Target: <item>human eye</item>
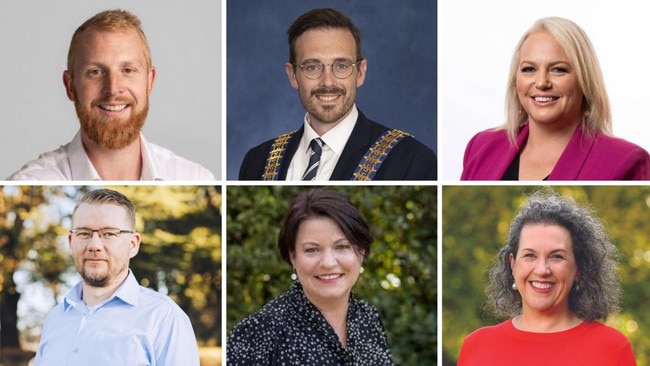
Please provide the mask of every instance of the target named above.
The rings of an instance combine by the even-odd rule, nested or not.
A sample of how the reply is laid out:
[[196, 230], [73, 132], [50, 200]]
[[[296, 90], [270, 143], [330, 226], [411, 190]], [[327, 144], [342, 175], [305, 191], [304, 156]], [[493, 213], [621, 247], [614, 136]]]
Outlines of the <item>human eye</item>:
[[521, 256], [525, 259], [535, 259], [536, 257], [537, 256], [533, 253], [529, 252], [525, 253]]
[[569, 71], [570, 70], [566, 67], [562, 66], [555, 66], [551, 68], [551, 72], [558, 73], [568, 73]]
[[341, 70], [346, 70], [350, 68], [351, 67], [351, 63], [346, 61], [341, 61], [343, 62], [338, 62], [334, 64], [336, 69]]
[[138, 70], [134, 67], [125, 67], [123, 71], [126, 74], [133, 74], [137, 72]]
[[100, 230], [100, 235], [101, 235], [103, 239], [111, 239], [116, 238], [119, 234], [119, 230], [111, 229]]
[[305, 253], [309, 254], [313, 254], [318, 252], [319, 250], [320, 249], [316, 246], [308, 246], [303, 249]]
[[308, 63], [304, 64], [304, 67], [305, 71], [311, 72], [315, 72], [320, 70], [321, 69], [321, 65], [319, 63], [315, 63], [311, 62], [313, 63]]
[[335, 249], [342, 251], [348, 250], [352, 249], [352, 245], [348, 242], [343, 242], [336, 244]]
[[520, 71], [523, 73], [531, 73], [535, 71], [535, 69], [534, 67], [529, 65], [525, 65], [520, 68]]
[[91, 78], [97, 78], [103, 75], [103, 70], [97, 68], [93, 68], [86, 71], [86, 76], [90, 77]]
[[92, 231], [88, 230], [78, 230], [80, 229], [76, 230], [74, 234], [77, 238], [82, 239], [87, 239], [91, 237], [92, 233]]

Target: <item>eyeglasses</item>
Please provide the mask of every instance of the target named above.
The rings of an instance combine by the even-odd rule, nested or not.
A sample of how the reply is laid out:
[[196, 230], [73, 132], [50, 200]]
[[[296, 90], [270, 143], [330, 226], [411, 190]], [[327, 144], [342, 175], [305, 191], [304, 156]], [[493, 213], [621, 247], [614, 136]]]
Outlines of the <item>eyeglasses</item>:
[[337, 61], [331, 64], [324, 64], [320, 62], [309, 62], [299, 65], [294, 63], [294, 65], [300, 68], [304, 76], [310, 79], [314, 80], [320, 78], [324, 72], [325, 66], [330, 66], [331, 70], [335, 77], [342, 79], [348, 78], [352, 73], [354, 69], [362, 59], [358, 59], [355, 63], [348, 61]]
[[85, 228], [71, 229], [70, 232], [76, 239], [83, 240], [90, 240], [95, 232], [97, 232], [100, 239], [104, 241], [110, 241], [117, 238], [122, 234], [127, 233], [133, 233], [136, 231], [118, 229], [116, 228], [105, 228], [94, 230]]

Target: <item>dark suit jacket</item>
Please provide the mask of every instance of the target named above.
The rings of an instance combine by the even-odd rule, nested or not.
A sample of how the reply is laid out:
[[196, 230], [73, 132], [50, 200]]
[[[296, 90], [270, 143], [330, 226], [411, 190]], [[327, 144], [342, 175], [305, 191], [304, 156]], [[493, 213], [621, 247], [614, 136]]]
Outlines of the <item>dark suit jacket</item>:
[[[650, 157], [647, 151], [636, 145], [622, 139], [598, 134], [592, 138], [583, 135], [582, 126], [579, 126], [549, 176], [548, 180], [650, 180]], [[529, 130], [528, 125], [524, 125], [517, 137], [517, 145], [510, 144], [505, 130], [489, 130], [481, 132], [474, 136], [467, 145], [464, 158], [464, 167], [461, 180], [500, 180], [516, 156], [527, 141]]]
[[[375, 175], [375, 180], [435, 180], [437, 176], [437, 166], [436, 157], [432, 150], [408, 135], [400, 141], [391, 151]], [[365, 153], [380, 135], [390, 129], [368, 119], [360, 112], [354, 128], [329, 180], [349, 180]], [[261, 180], [270, 148], [275, 139], [271, 139], [249, 150], [240, 166], [239, 180]], [[278, 180], [285, 180], [290, 162], [297, 149], [301, 137], [304, 131], [304, 126], [292, 136], [286, 147], [286, 151], [279, 170]]]

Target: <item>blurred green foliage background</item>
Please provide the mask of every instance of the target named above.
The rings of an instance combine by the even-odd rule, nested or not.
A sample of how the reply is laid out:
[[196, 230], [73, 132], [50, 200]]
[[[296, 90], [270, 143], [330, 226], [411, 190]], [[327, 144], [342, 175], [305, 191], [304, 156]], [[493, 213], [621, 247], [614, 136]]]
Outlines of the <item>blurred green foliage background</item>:
[[[350, 198], [368, 222], [375, 240], [371, 246], [370, 256], [364, 263], [365, 272], [361, 275], [353, 290], [355, 294], [372, 304], [379, 310], [388, 335], [394, 361], [398, 365], [435, 365], [437, 355], [436, 288], [437, 187], [401, 186], [339, 186], [326, 188], [341, 192]], [[227, 191], [227, 330], [229, 334], [237, 322], [260, 309], [264, 304], [288, 290], [290, 285], [291, 266], [282, 260], [277, 249], [277, 236], [285, 213], [292, 200], [298, 193], [316, 187], [282, 186], [228, 186]]]
[[[455, 365], [463, 338], [476, 328], [504, 321], [493, 317], [482, 310], [485, 301], [484, 290], [487, 284], [487, 273], [499, 248], [504, 244], [510, 223], [529, 194], [541, 188], [533, 186], [445, 186], [442, 192], [442, 214], [443, 334], [443, 365]], [[608, 319], [606, 323], [621, 331], [630, 339], [639, 365], [650, 365], [650, 314], [646, 306], [650, 293], [650, 187], [632, 186], [559, 186], [551, 188], [561, 194], [593, 208], [608, 230], [620, 254], [619, 272], [623, 288], [623, 304], [621, 313]]]

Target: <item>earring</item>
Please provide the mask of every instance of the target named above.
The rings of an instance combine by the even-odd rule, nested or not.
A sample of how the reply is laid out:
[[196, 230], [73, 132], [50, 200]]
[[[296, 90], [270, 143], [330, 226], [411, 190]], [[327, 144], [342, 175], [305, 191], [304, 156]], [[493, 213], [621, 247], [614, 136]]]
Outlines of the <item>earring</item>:
[[290, 275], [291, 280], [296, 281], [297, 279], [298, 278], [296, 272], [295, 274], [295, 269], [294, 271], [291, 275], [291, 277]]
[[517, 291], [517, 287], [515, 282], [513, 282], [512, 287], [513, 290], [516, 291]]
[[580, 287], [579, 284], [576, 284], [575, 289], [576, 287], [576, 292], [580, 291]]
[[360, 267], [360, 274], [364, 273], [364, 267], [362, 267], [364, 266]]

